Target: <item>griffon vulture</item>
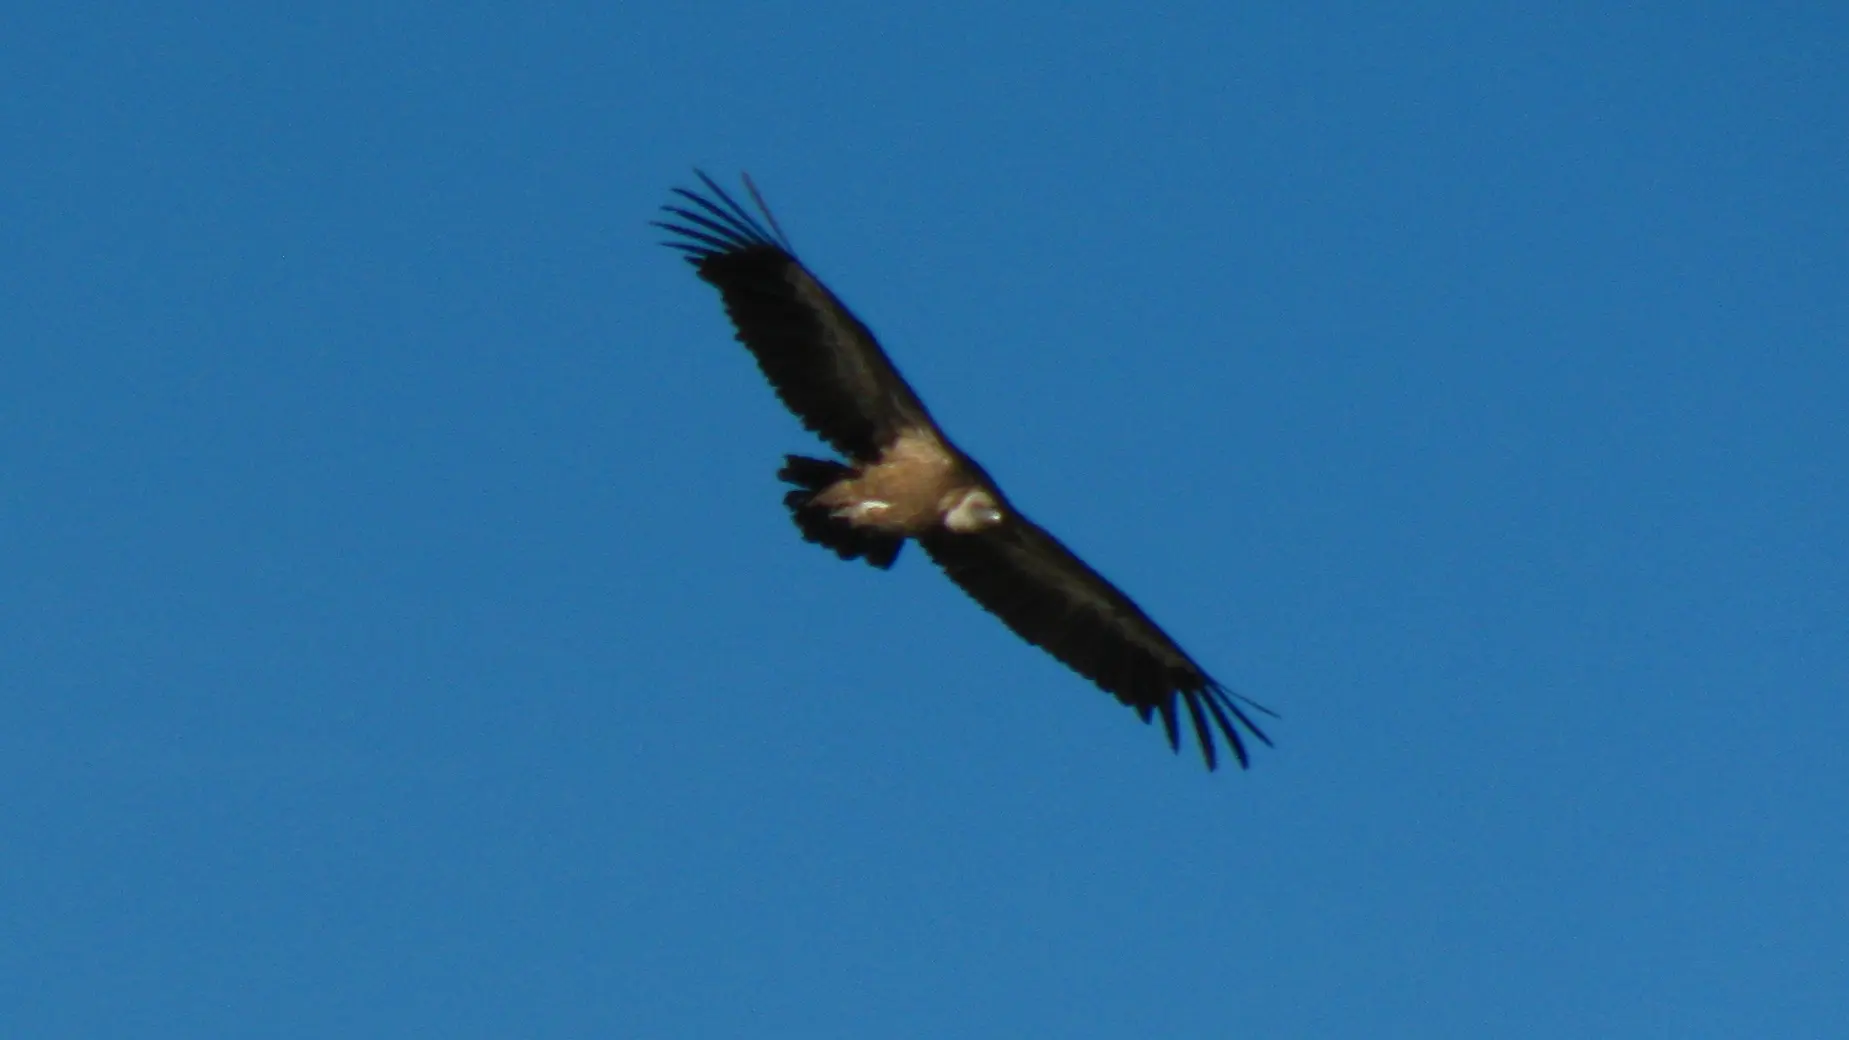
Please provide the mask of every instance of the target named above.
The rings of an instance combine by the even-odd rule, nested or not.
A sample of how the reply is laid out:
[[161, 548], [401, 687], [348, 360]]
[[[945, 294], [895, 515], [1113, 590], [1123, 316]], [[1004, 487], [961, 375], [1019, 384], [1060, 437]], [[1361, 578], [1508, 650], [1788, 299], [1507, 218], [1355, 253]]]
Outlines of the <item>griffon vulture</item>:
[[795, 487], [784, 498], [803, 537], [848, 560], [861, 559], [880, 569], [891, 567], [906, 539], [912, 539], [969, 595], [1013, 630], [1136, 711], [1147, 724], [1159, 712], [1172, 748], [1179, 750], [1178, 700], [1184, 702], [1208, 769], [1216, 768], [1215, 726], [1242, 767], [1249, 761], [1239, 728], [1270, 745], [1245, 708], [1275, 714], [1215, 681], [1124, 594], [1014, 507], [986, 472], [946, 436], [868, 330], [799, 260], [753, 185], [744, 181], [764, 220], [763, 224], [703, 173], [697, 173], [709, 193], [674, 188], [684, 205], [664, 205], [668, 218], [654, 224], [677, 237], [663, 244], [682, 251], [701, 278], [716, 287], [741, 340], [788, 409], [845, 458], [845, 462], [788, 455], [778, 477]]

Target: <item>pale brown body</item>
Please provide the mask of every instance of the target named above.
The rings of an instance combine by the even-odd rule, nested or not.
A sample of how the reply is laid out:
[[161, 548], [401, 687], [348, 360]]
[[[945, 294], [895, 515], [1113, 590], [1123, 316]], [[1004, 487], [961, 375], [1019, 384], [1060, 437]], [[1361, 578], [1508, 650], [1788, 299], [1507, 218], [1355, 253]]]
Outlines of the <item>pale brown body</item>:
[[817, 492], [813, 501], [828, 508], [834, 516], [853, 525], [914, 538], [936, 528], [967, 533], [1000, 521], [1003, 515], [994, 497], [959, 459], [957, 453], [928, 431], [914, 430], [904, 432], [872, 462], [850, 470], [850, 475]]

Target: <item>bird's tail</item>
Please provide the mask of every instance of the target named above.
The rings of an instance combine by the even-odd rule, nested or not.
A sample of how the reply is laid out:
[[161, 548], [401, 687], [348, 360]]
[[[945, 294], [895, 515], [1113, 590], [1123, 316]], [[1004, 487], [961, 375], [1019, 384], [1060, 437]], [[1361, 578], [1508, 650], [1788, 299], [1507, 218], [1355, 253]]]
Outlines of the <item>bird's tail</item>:
[[843, 560], [863, 558], [871, 565], [883, 569], [891, 568], [905, 539], [862, 527], [858, 527], [834, 515], [829, 508], [814, 501], [817, 494], [851, 472], [848, 467], [837, 462], [792, 455], [788, 455], [784, 466], [778, 473], [778, 478], [796, 487], [785, 495], [784, 500], [805, 540], [830, 548]]

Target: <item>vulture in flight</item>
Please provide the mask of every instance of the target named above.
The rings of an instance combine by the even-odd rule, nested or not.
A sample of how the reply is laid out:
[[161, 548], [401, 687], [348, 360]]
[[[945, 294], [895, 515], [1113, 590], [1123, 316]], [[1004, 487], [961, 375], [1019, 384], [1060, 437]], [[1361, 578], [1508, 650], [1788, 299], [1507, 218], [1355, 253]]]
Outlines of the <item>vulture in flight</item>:
[[1136, 711], [1146, 723], [1160, 714], [1172, 749], [1180, 750], [1179, 702], [1184, 706], [1208, 769], [1217, 767], [1216, 730], [1242, 768], [1250, 763], [1241, 730], [1270, 745], [1248, 710], [1276, 714], [1216, 682], [1127, 596], [1013, 506], [980, 465], [950, 442], [869, 331], [800, 261], [750, 180], [744, 180], [762, 222], [705, 174], [696, 171], [707, 192], [680, 188], [657, 226], [676, 236], [663, 244], [681, 251], [702, 279], [717, 288], [738, 335], [786, 407], [844, 457], [839, 461], [788, 455], [778, 477], [794, 487], [784, 499], [803, 537], [848, 560], [863, 559], [875, 568], [889, 568], [910, 538], [967, 593], [1014, 631]]

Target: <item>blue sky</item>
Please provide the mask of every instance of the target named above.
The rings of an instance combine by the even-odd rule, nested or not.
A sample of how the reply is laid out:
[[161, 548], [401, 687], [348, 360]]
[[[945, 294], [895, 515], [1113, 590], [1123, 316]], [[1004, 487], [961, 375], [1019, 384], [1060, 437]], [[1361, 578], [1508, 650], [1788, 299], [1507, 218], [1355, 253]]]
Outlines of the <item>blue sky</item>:
[[[16, 10], [1, 40], [0, 562], [0, 1034], [25, 1037], [1209, 1037], [1824, 1036], [1849, 1021], [1849, 552], [1849, 78], [1849, 17], [1833, 3], [1487, 12], [1461, 5], [929, 5], [331, 5], [289, 13], [238, 5]], [[940, 419], [1029, 512], [1129, 592], [1220, 678], [1282, 713], [1251, 771], [1214, 774], [977, 609], [913, 550], [885, 575], [801, 543], [780, 504], [779, 456], [818, 447], [775, 402], [702, 286], [645, 224], [696, 164], [728, 180], [748, 168], [807, 262], [870, 323]]]

